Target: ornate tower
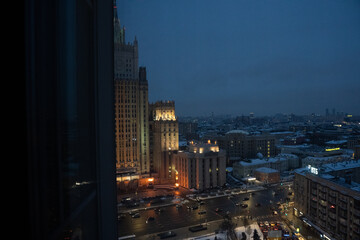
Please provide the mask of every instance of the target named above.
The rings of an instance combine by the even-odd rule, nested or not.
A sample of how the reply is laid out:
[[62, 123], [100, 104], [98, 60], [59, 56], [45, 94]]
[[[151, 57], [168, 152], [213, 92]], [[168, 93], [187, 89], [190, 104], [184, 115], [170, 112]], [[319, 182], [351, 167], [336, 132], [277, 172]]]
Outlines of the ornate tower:
[[125, 28], [121, 29], [120, 22], [117, 16], [116, 6], [114, 3], [114, 74], [115, 96], [115, 119], [116, 157], [116, 165], [118, 173], [132, 173], [137, 174], [148, 173], [150, 170], [149, 156], [148, 109], [148, 83], [146, 77], [146, 70], [143, 66], [139, 73], [138, 58], [138, 43], [135, 36], [133, 44], [125, 44]]

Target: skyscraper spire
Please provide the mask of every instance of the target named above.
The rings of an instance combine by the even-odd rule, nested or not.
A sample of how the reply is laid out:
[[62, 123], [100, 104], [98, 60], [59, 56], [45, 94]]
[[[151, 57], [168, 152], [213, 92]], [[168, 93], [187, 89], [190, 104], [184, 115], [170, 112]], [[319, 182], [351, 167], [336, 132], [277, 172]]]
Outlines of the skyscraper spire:
[[113, 21], [114, 33], [114, 43], [117, 44], [125, 44], [125, 27], [124, 27], [121, 29], [120, 21], [118, 17], [117, 9], [116, 0], [113, 0], [114, 19]]

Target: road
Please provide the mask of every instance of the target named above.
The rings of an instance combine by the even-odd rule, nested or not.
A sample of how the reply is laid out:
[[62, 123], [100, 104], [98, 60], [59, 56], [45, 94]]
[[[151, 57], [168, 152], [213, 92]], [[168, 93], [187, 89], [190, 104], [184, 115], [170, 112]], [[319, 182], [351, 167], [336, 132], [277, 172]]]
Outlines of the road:
[[[198, 204], [196, 201], [190, 201], [181, 208], [177, 209], [175, 205], [163, 207], [163, 212], [157, 212], [153, 209], [144, 210], [139, 212], [141, 217], [137, 218], [132, 218], [129, 214], [125, 214], [125, 218], [119, 219], [118, 226], [119, 236], [135, 234], [137, 236], [141, 236], [146, 234], [155, 233], [211, 221], [222, 219], [224, 214], [228, 211], [231, 217], [240, 216], [250, 216], [253, 218], [270, 220], [273, 219], [280, 219], [280, 216], [274, 216], [270, 207], [276, 207], [276, 202], [284, 202], [288, 196], [289, 188], [286, 186], [278, 186], [255, 192], [254, 195], [247, 193], [243, 193], [230, 198], [227, 197], [227, 196], [204, 200], [205, 205], [200, 205], [198, 209], [194, 210], [189, 210], [186, 206]], [[236, 206], [236, 203], [244, 203], [248, 204], [248, 208], [241, 208], [241, 206]], [[146, 223], [147, 217], [154, 217], [155, 219]], [[215, 208], [221, 208], [223, 212], [215, 212]], [[199, 212], [205, 210], [206, 214], [199, 214]], [[250, 199], [246, 201], [242, 201], [246, 197]], [[261, 203], [261, 206], [257, 207], [257, 203]], [[274, 194], [276, 190], [277, 194]]]

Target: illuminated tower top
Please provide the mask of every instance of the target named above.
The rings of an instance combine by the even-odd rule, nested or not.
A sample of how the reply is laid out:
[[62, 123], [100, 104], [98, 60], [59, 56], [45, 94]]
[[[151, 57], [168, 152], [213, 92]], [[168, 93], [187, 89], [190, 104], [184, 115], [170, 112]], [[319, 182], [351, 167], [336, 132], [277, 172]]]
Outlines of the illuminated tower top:
[[152, 120], [157, 121], [175, 121], [177, 120], [175, 114], [175, 102], [173, 101], [160, 101], [153, 104], [151, 104], [152, 114]]

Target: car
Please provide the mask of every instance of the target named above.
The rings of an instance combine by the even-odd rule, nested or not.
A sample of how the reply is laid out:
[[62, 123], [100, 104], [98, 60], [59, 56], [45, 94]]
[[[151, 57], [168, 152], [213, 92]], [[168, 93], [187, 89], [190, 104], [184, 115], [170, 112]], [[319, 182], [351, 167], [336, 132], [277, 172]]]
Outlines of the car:
[[256, 203], [255, 205], [256, 207], [260, 207], [262, 205], [260, 203]]
[[241, 205], [241, 204], [239, 202], [234, 205], [239, 206]]
[[277, 211], [273, 211], [274, 216], [275, 215], [278, 215]]
[[248, 201], [249, 199], [249, 197], [245, 197], [244, 199], [243, 197], [243, 201]]
[[249, 206], [246, 204], [241, 204], [242, 209], [243, 208], [247, 208]]
[[146, 223], [151, 222], [149, 221], [154, 221], [156, 219], [153, 217], [148, 217], [146, 221]]
[[204, 205], [205, 203], [206, 202], [202, 201], [198, 204], [200, 205]]
[[202, 225], [198, 225], [196, 226], [191, 227], [187, 228], [190, 230], [188, 231], [195, 232], [202, 231], [203, 230], [207, 230], [207, 227]]
[[288, 195], [292, 195], [292, 192], [289, 192]]
[[192, 205], [194, 206], [191, 206], [192, 211], [193, 210], [198, 209], [198, 206], [196, 205]]
[[178, 204], [177, 203], [176, 208], [182, 208], [182, 205]]
[[138, 213], [136, 213], [132, 215], [132, 218], [139, 218], [140, 216], [140, 214]]
[[203, 210], [201, 211], [198, 212], [199, 215], [206, 214], [206, 210]]
[[155, 213], [159, 213], [158, 214], [165, 211], [163, 210], [165, 209], [159, 208], [158, 209], [154, 209]]
[[217, 208], [216, 207], [215, 212], [220, 212], [224, 209], [218, 208]]
[[169, 232], [160, 233], [156, 235], [160, 237], [160, 239], [168, 238], [176, 236], [176, 233], [172, 231], [167, 231]]

